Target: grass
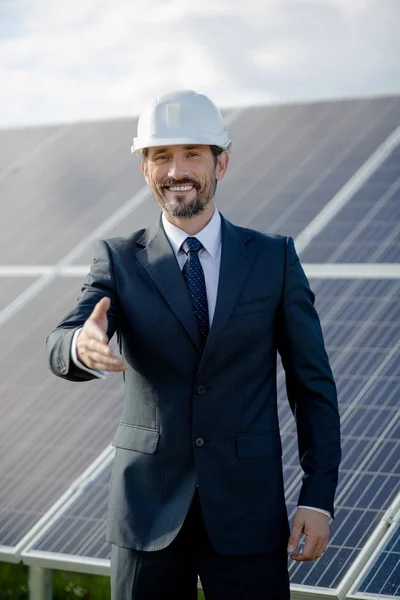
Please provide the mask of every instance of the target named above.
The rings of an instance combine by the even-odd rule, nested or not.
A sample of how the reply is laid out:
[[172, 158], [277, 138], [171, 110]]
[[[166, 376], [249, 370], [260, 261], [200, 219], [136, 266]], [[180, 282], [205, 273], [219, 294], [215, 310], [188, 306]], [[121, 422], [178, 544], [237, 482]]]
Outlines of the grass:
[[[52, 589], [53, 591], [52, 600], [110, 600], [110, 587], [109, 578], [104, 576], [90, 575], [77, 573], [66, 571], [60, 571], [52, 570]], [[22, 564], [16, 564], [0, 562], [0, 600], [29, 600], [28, 577], [28, 567]], [[204, 600], [204, 596], [202, 592], [198, 590], [198, 600]]]

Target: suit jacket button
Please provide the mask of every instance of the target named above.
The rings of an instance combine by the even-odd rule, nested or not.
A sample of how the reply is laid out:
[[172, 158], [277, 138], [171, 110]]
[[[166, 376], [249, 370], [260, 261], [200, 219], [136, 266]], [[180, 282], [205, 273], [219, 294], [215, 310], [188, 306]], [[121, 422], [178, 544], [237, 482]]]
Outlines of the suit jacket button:
[[206, 390], [205, 386], [203, 385], [199, 385], [197, 388], [197, 394], [201, 395], [205, 394]]
[[199, 447], [203, 446], [204, 444], [204, 440], [201, 438], [197, 438], [195, 441], [196, 446]]

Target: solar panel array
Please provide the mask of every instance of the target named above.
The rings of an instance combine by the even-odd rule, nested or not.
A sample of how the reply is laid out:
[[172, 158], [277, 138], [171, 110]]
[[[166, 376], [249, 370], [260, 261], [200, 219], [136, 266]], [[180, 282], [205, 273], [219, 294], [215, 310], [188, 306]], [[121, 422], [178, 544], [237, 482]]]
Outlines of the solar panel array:
[[[83, 278], [0, 277], [0, 318], [2, 338], [0, 349], [0, 481], [0, 545], [13, 549], [110, 442], [122, 409], [123, 387], [120, 376], [78, 385], [54, 378], [45, 365], [44, 338], [75, 302]], [[400, 385], [399, 360], [399, 280], [314, 279], [312, 283], [338, 388], [343, 426], [343, 459], [330, 547], [323, 557], [313, 564], [291, 564], [291, 580], [295, 584], [335, 590], [357, 557], [395, 495], [400, 492], [398, 399]], [[147, 225], [159, 211], [146, 191], [140, 171], [128, 151], [136, 122], [127, 120], [0, 132], [0, 186], [5, 227], [0, 238], [3, 266], [67, 265], [88, 265], [92, 259], [92, 232], [100, 232], [98, 238], [125, 234]], [[222, 213], [236, 224], [297, 237], [396, 128], [400, 120], [400, 97], [252, 108], [227, 115], [234, 144], [230, 170], [218, 189], [217, 204]], [[399, 152], [397, 148], [303, 252], [302, 262], [400, 262]], [[111, 466], [107, 463], [100, 475], [77, 494], [76, 499], [34, 543], [30, 550], [102, 560], [110, 558], [105, 536], [105, 518]], [[285, 396], [284, 377], [279, 370], [279, 407], [284, 449], [284, 471], [289, 512], [294, 512], [300, 484], [295, 427]]]
[[361, 596], [365, 594], [391, 596], [400, 596], [400, 525], [396, 524], [391, 530], [382, 549], [374, 560], [371, 568], [361, 582], [356, 591], [357, 596]]
[[[317, 304], [322, 320], [326, 343], [339, 392], [342, 424], [342, 444], [343, 456], [336, 499], [336, 516], [331, 526], [331, 539], [328, 549], [320, 560], [312, 564], [294, 564], [291, 569], [291, 582], [329, 588], [337, 588], [341, 580], [355, 560], [376, 526], [400, 490], [400, 447], [399, 436], [400, 422], [398, 406], [400, 387], [398, 351], [399, 343], [399, 326], [393, 327], [393, 323], [400, 323], [400, 280], [394, 280], [319, 280], [310, 282], [317, 295]], [[297, 466], [295, 431], [290, 418], [289, 432], [285, 435], [292, 440], [286, 447], [285, 463], [291, 471], [288, 477], [288, 506], [293, 514], [297, 501], [299, 478]], [[283, 407], [282, 414], [289, 420], [288, 410]]]
[[346, 205], [313, 241], [307, 248], [302, 257], [306, 262], [366, 262], [370, 263], [391, 262], [399, 262], [400, 250], [400, 149], [397, 148], [358, 191], [350, 203]]
[[[398, 358], [393, 352], [399, 341], [399, 334], [384, 337], [388, 321], [400, 322], [400, 281], [360, 280], [356, 281], [316, 280], [310, 283], [317, 293], [317, 308], [321, 316], [328, 349], [340, 388], [342, 421], [343, 459], [337, 497], [337, 513], [331, 527], [331, 543], [323, 558], [312, 565], [293, 563], [291, 575], [292, 582], [334, 589], [354, 560], [400, 488], [400, 449], [398, 430], [400, 426], [397, 403], [400, 391], [400, 378], [391, 374]], [[84, 493], [33, 548], [37, 550], [87, 556], [104, 559], [110, 557], [110, 550], [105, 541], [105, 521], [109, 478], [111, 474], [111, 466], [107, 466], [99, 479], [89, 485]], [[288, 491], [287, 498], [289, 512], [293, 513], [296, 507], [301, 475], [298, 465], [296, 436], [294, 422], [286, 400], [280, 401], [280, 417], [283, 434], [285, 483]], [[338, 337], [341, 327], [355, 326], [361, 332], [350, 346], [345, 333]], [[337, 295], [345, 299], [346, 310], [340, 310], [340, 323], [335, 319], [334, 309]], [[376, 332], [381, 333], [384, 346], [376, 351], [373, 346]], [[361, 317], [358, 300], [364, 303], [364, 318]], [[282, 398], [285, 394], [282, 375], [279, 391]], [[375, 375], [381, 365], [381, 375]], [[388, 303], [392, 308], [388, 315]], [[364, 362], [367, 355], [371, 360]]]

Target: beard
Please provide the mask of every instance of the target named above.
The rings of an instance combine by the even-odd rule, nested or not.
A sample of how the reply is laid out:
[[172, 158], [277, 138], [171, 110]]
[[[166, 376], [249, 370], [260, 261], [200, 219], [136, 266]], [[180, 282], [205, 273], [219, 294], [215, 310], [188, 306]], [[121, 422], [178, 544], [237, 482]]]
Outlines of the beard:
[[[216, 180], [207, 185], [203, 186], [198, 182], [191, 179], [186, 178], [182, 180], [168, 180], [160, 185], [154, 184], [152, 186], [153, 197], [167, 215], [176, 218], [189, 218], [202, 213], [209, 204], [214, 196], [217, 184]], [[195, 197], [189, 201], [185, 201], [187, 196], [178, 192], [174, 192], [174, 197], [173, 201], [167, 197], [165, 189], [167, 186], [190, 185], [194, 186], [196, 193]]]

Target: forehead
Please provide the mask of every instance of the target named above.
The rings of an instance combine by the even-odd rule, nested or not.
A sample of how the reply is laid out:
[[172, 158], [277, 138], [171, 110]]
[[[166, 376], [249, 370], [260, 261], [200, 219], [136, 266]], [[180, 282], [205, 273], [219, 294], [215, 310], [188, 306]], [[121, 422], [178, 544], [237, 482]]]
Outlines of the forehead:
[[162, 146], [152, 147], [148, 149], [149, 156], [153, 157], [158, 154], [165, 153], [173, 154], [195, 149], [199, 151], [204, 152], [211, 151], [209, 145], [193, 144], [188, 145], [176, 145]]

